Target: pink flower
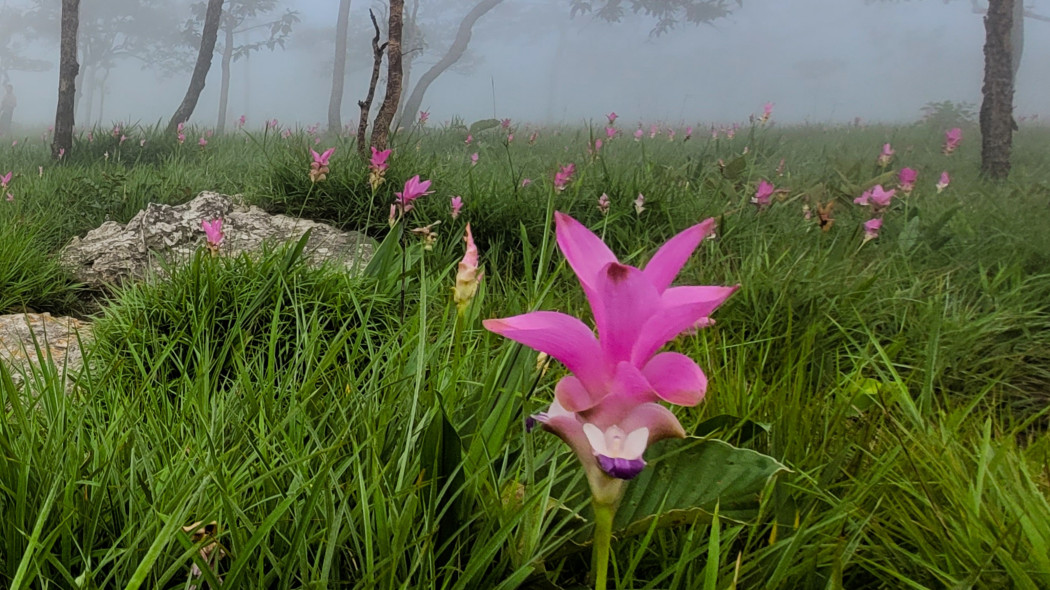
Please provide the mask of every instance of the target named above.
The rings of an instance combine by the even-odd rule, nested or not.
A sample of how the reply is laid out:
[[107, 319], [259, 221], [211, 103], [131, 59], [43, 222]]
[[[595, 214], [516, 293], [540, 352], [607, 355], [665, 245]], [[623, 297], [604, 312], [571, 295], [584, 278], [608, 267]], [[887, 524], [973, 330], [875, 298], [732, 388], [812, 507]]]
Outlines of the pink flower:
[[469, 146], [472, 142], [473, 141], [473, 137], [471, 133], [470, 135], [469, 132], [465, 140], [465, 144]]
[[755, 196], [751, 199], [751, 203], [758, 205], [760, 209], [769, 205], [771, 201], [771, 197], [774, 193], [775, 189], [773, 185], [764, 179], [759, 183]]
[[278, 119], [274, 118], [274, 119], [268, 121], [267, 124], [267, 129], [275, 129], [278, 127], [279, 123], [278, 124]]
[[532, 180], [528, 178], [523, 178], [521, 182], [521, 186], [522, 188], [526, 187], [532, 183]]
[[616, 128], [610, 126], [605, 129], [606, 135], [606, 140], [610, 140], [615, 137], [615, 136], [617, 132]]
[[883, 147], [881, 152], [877, 160], [877, 164], [881, 167], [888, 166], [892, 159], [895, 153], [890, 144], [886, 143]]
[[427, 121], [429, 118], [429, 112], [427, 111], [420, 111], [419, 118], [419, 123], [420, 125], [424, 125]]
[[881, 185], [876, 185], [854, 200], [854, 203], [864, 206], [871, 206], [876, 211], [888, 208], [895, 193], [895, 190], [885, 191]]
[[505, 118], [500, 121], [500, 125], [504, 130], [508, 130], [510, 126], [511, 122], [511, 118]]
[[198, 144], [201, 148], [205, 147], [208, 143], [208, 142], [203, 136], [199, 138]]
[[609, 210], [610, 204], [610, 200], [607, 194], [603, 193], [598, 200], [598, 208], [603, 216], [607, 214]]
[[615, 122], [618, 117], [618, 116], [615, 112], [611, 112], [606, 115], [608, 120], [608, 124], [611, 126], [615, 124]]
[[177, 136], [177, 140], [180, 145], [184, 143], [186, 137], [184, 133], [178, 133]]
[[513, 142], [514, 136], [513, 132], [507, 135], [507, 142], [508, 144]]
[[332, 156], [336, 147], [332, 147], [319, 154], [315, 151], [311, 149], [310, 152], [313, 159], [313, 163], [321, 167], [328, 166], [330, 157]]
[[760, 120], [763, 124], [769, 121], [771, 117], [772, 111], [774, 106], [774, 102], [766, 102], [764, 106], [763, 114]]
[[645, 203], [645, 196], [640, 192], [633, 202], [636, 214], [640, 215], [645, 209], [644, 205]]
[[639, 128], [633, 133], [635, 141], [640, 141], [642, 138], [644, 133], [642, 129], [640, 128]]
[[938, 183], [936, 184], [937, 192], [939, 193], [949, 186], [950, 182], [950, 178], [947, 171], [943, 171], [940, 176]]
[[673, 142], [675, 138], [676, 134], [676, 132], [673, 128], [669, 128], [668, 131], [668, 135], [669, 141]]
[[238, 121], [238, 127], [242, 127], [245, 125], [246, 121], [246, 115], [242, 114], [239, 118]]
[[181, 122], [177, 124], [177, 133], [181, 133], [183, 132], [185, 127], [185, 122]]
[[121, 144], [123, 144], [127, 139], [126, 135], [124, 135], [122, 134], [119, 139], [118, 145]]
[[459, 313], [463, 313], [466, 307], [476, 294], [479, 284], [483, 277], [483, 271], [479, 271], [478, 252], [472, 236], [470, 224], [468, 222], [464, 239], [466, 243], [466, 248], [464, 256], [458, 265], [453, 297]]
[[873, 218], [864, 223], [863, 226], [865, 234], [864, 241], [865, 243], [878, 237], [879, 231], [883, 222], [882, 218]]
[[421, 181], [418, 174], [406, 181], [403, 191], [394, 193], [397, 198], [395, 204], [402, 214], [409, 212], [413, 207], [413, 201], [422, 196], [433, 193], [428, 190], [431, 184], [431, 180]]
[[613, 505], [623, 491], [621, 480], [632, 479], [646, 467], [643, 455], [648, 445], [665, 438], [686, 436], [676, 417], [659, 402], [690, 407], [702, 401], [708, 380], [696, 362], [679, 352], [657, 352], [675, 336], [697, 326], [708, 325], [709, 317], [738, 287], [708, 286], [669, 286], [700, 242], [715, 228], [713, 218], [684, 230], [661, 247], [643, 270], [622, 264], [600, 239], [572, 217], [555, 212], [557, 243], [578, 277], [591, 308], [599, 337], [581, 320], [558, 312], [538, 311], [507, 318], [485, 320], [484, 327], [561, 361], [571, 371], [555, 385], [555, 400], [547, 411], [531, 417], [529, 425], [539, 424], [568, 444], [584, 467], [595, 501]]
[[945, 141], [943, 149], [943, 153], [946, 155], [953, 153], [960, 143], [962, 138], [962, 132], [961, 128], [956, 127], [945, 132]]
[[471, 154], [470, 158], [472, 166], [477, 165], [479, 159], [479, 155], [476, 151], [475, 153]]
[[656, 124], [652, 124], [650, 127], [649, 135], [650, 139], [652, 139], [656, 137], [656, 136], [659, 132], [659, 128]]
[[898, 179], [900, 188], [905, 195], [909, 195], [913, 190], [917, 177], [917, 171], [910, 168], [902, 168], [898, 174]]
[[379, 151], [372, 145], [371, 150], [372, 154], [369, 163], [370, 169], [377, 172], [385, 171], [388, 167], [387, 161], [391, 153], [391, 149]]
[[570, 163], [561, 167], [559, 171], [555, 173], [554, 184], [555, 190], [559, 192], [563, 191], [571, 180], [575, 170], [574, 163]]
[[220, 218], [210, 221], [201, 220], [202, 228], [206, 235], [206, 239], [208, 248], [215, 252], [221, 244], [224, 238], [224, 235], [222, 230], [223, 220]]
[[461, 196], [452, 196], [451, 199], [451, 217], [456, 220], [460, 214], [463, 204]]
[[594, 152], [597, 153], [601, 148], [603, 144], [602, 140], [600, 139], [595, 139], [594, 144]]
[[685, 136], [682, 142], [687, 141], [692, 138], [691, 137], [693, 133], [693, 127], [691, 126], [687, 126], [685, 133]]
[[529, 143], [528, 141], [529, 145], [533, 145], [537, 139], [538, 137], [538, 132], [534, 131], [530, 134]]
[[13, 202], [14, 200], [14, 196], [12, 193], [8, 192], [6, 195], [6, 200], [9, 202]]
[[11, 181], [13, 177], [13, 171], [10, 171], [4, 175], [0, 176], [0, 189], [6, 189], [8, 185]]

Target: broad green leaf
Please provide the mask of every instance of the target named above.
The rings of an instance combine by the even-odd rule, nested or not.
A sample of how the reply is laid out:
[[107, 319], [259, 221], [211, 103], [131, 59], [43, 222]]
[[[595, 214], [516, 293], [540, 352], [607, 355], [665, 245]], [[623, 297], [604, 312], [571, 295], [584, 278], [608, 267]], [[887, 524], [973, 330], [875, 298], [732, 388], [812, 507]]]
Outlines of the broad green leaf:
[[910, 251], [916, 246], [919, 236], [919, 217], [911, 217], [906, 224], [898, 239], [899, 244], [901, 249], [905, 251]]
[[501, 124], [498, 119], [482, 119], [471, 124], [469, 131], [472, 135], [483, 131], [497, 127]]

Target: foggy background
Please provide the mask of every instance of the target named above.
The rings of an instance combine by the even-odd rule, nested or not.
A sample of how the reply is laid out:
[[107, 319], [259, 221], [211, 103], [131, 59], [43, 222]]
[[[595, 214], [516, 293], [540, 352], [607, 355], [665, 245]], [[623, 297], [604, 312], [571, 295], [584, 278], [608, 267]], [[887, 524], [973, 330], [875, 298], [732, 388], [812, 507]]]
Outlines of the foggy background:
[[[984, 22], [968, 0], [866, 3], [862, 0], [748, 0], [729, 17], [708, 25], [681, 24], [668, 34], [651, 38], [652, 20], [628, 13], [622, 23], [607, 23], [587, 14], [570, 19], [568, 1], [506, 0], [478, 21], [464, 63], [440, 76], [427, 93], [423, 104], [436, 124], [458, 115], [467, 120], [496, 116], [536, 122], [600, 121], [613, 109], [628, 123], [659, 120], [685, 123], [742, 121], [772, 100], [780, 123], [843, 122], [859, 117], [868, 122], [904, 122], [916, 120], [924, 103], [947, 100], [979, 104], [983, 65]], [[229, 112], [231, 121], [244, 114], [252, 128], [271, 118], [307, 125], [327, 120], [338, 0], [285, 0], [281, 5], [300, 14], [284, 50], [258, 52], [233, 63]], [[122, 60], [109, 76], [101, 122], [154, 122], [171, 116], [186, 90], [191, 70], [173, 74], [144, 70], [136, 60]], [[1050, 23], [1026, 19], [1024, 52], [1015, 97], [1017, 115], [1047, 112], [1050, 90]], [[48, 72], [9, 72], [19, 100], [15, 124], [48, 124], [54, 121], [57, 86], [58, 44], [37, 42], [30, 46], [34, 57], [55, 63]], [[416, 58], [409, 86], [444, 54], [459, 21], [471, 5], [461, 0], [420, 0], [419, 19], [429, 41]], [[344, 123], [358, 119], [357, 100], [365, 96], [371, 63], [369, 5], [362, 0], [351, 3], [350, 54], [342, 115]], [[220, 55], [214, 56], [205, 89], [190, 124], [215, 126], [219, 91]], [[1025, 6], [1041, 14], [1050, 14], [1050, 0], [1029, 0]], [[98, 122], [98, 97], [89, 122], [81, 104], [77, 126]], [[377, 3], [374, 7], [385, 35], [385, 9]], [[26, 5], [28, 0], [0, 0], [0, 7]], [[107, 0], [82, 0], [82, 12], [92, 3]], [[382, 81], [373, 107], [382, 101]], [[268, 34], [259, 30], [256, 41]]]

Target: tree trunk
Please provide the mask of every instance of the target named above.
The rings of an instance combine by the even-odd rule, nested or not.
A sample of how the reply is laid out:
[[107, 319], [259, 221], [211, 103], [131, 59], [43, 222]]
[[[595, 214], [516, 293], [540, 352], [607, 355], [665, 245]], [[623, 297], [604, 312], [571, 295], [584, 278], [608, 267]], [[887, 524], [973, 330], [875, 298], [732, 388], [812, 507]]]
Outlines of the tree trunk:
[[407, 101], [403, 112], [405, 117], [415, 117], [422, 105], [424, 95], [428, 88], [439, 76], [460, 59], [466, 50], [472, 35], [472, 28], [478, 19], [504, 0], [483, 0], [464, 17], [461, 22], [455, 39], [444, 57], [420, 77]]
[[372, 72], [366, 98], [358, 103], [361, 112], [358, 124], [357, 137], [357, 148], [360, 155], [367, 160], [369, 156], [369, 151], [365, 141], [371, 105], [373, 100], [380, 73], [383, 53], [387, 43], [380, 45], [380, 30], [373, 12], [370, 8], [369, 13], [375, 32], [372, 42], [373, 56], [374, 60]]
[[79, 8], [80, 0], [62, 0], [59, 81], [58, 97], [55, 124], [55, 133], [51, 149], [53, 159], [58, 159], [71, 151], [74, 120], [75, 80], [79, 70], [77, 59], [77, 36], [79, 21]]
[[85, 108], [80, 114], [81, 123], [85, 125], [90, 125], [93, 117], [94, 105], [95, 89], [97, 85], [97, 68], [92, 65], [89, 60], [86, 59], [82, 69], [86, 72], [82, 78], [82, 85], [81, 94], [83, 95]]
[[167, 129], [169, 133], [174, 131], [180, 123], [187, 121], [192, 114], [205, 84], [215, 47], [222, 10], [223, 0], [209, 0], [207, 7], [200, 48], [195, 66], [187, 92], [182, 102], [169, 122]]
[[230, 74], [233, 51], [234, 31], [234, 22], [228, 22], [226, 27], [224, 27], [224, 44], [221, 66], [221, 82], [219, 104], [218, 117], [216, 129], [217, 133], [222, 134], [225, 129], [225, 125], [228, 118], [228, 104], [230, 81]]
[[336, 26], [336, 42], [331, 93], [328, 114], [328, 130], [330, 134], [337, 134], [341, 132], [342, 125], [341, 120], [341, 109], [345, 85], [345, 80], [350, 0], [340, 0]]
[[1008, 176], [1010, 169], [1010, 157], [1013, 127], [1012, 109], [1013, 87], [1013, 61], [1011, 55], [1011, 32], [1014, 0], [991, 0], [985, 17], [986, 43], [984, 48], [985, 60], [985, 72], [983, 90], [983, 100], [980, 111], [980, 126], [982, 138], [982, 172], [990, 178], [1003, 179]]
[[402, 55], [401, 57], [404, 0], [389, 0], [389, 9], [387, 51], [388, 66], [386, 90], [384, 100], [373, 124], [373, 132], [371, 138], [371, 145], [380, 151], [386, 149], [390, 132], [390, 128], [400, 100], [402, 76]]
[[97, 90], [99, 94], [99, 104], [98, 115], [96, 121], [100, 124], [104, 119], [104, 111], [106, 91], [109, 73], [108, 68], [98, 81]]

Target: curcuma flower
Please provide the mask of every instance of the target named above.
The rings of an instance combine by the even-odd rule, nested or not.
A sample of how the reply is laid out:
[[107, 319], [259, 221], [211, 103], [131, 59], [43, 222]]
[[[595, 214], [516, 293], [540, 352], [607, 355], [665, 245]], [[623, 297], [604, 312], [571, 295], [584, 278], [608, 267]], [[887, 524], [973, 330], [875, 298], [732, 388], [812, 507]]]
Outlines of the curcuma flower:
[[962, 132], [961, 128], [956, 127], [945, 132], [945, 140], [943, 148], [943, 153], [948, 156], [956, 150], [962, 139]]
[[212, 253], [216, 254], [224, 238], [224, 234], [222, 230], [223, 220], [220, 218], [209, 221], [203, 220], [201, 222], [202, 228], [205, 233], [206, 237], [207, 246]]
[[937, 192], [939, 193], [949, 186], [950, 182], [950, 177], [947, 171], [943, 171], [940, 176], [940, 178], [936, 186]]
[[600, 238], [570, 216], [556, 212], [557, 243], [576, 274], [587, 297], [597, 326], [598, 336], [581, 320], [559, 312], [541, 311], [483, 322], [486, 328], [559, 360], [571, 371], [555, 385], [555, 399], [547, 411], [531, 417], [529, 425], [539, 424], [568, 444], [583, 465], [596, 503], [615, 507], [623, 491], [623, 481], [635, 477], [645, 466], [644, 451], [649, 444], [665, 438], [686, 436], [675, 415], [659, 402], [692, 407], [703, 398], [707, 384], [706, 375], [692, 359], [678, 352], [658, 352], [671, 339], [698, 326], [709, 325], [709, 315], [739, 287], [709, 286], [669, 286], [700, 242], [715, 229], [713, 218], [691, 227], [664, 243], [643, 270], [620, 263]]
[[563, 191], [567, 186], [571, 180], [575, 172], [575, 167], [574, 163], [570, 163], [560, 167], [559, 171], [555, 173], [554, 182], [555, 191], [559, 192]]
[[369, 170], [370, 168], [369, 181], [374, 192], [384, 180], [385, 171], [388, 167], [387, 161], [391, 153], [390, 149], [379, 151], [373, 145], [371, 148], [372, 155], [369, 161]]
[[421, 181], [418, 174], [406, 181], [403, 191], [394, 193], [397, 198], [394, 204], [397, 210], [402, 214], [412, 210], [414, 201], [418, 198], [433, 193], [429, 189], [431, 180]]
[[466, 250], [464, 256], [458, 265], [456, 284], [453, 290], [453, 298], [461, 315], [477, 292], [478, 286], [483, 277], [484, 272], [479, 270], [478, 261], [478, 251], [473, 239], [469, 222], [468, 222], [464, 239], [466, 243]]
[[320, 154], [311, 148], [310, 152], [313, 160], [310, 165], [309, 179], [314, 183], [325, 180], [329, 171], [329, 160], [336, 148], [332, 147]]
[[917, 178], [917, 171], [910, 168], [902, 168], [898, 174], [898, 180], [901, 191], [906, 195], [910, 195], [910, 194], [914, 188]]
[[751, 203], [756, 205], [761, 209], [762, 209], [770, 205], [772, 196], [775, 192], [775, 187], [763, 178], [759, 184], [755, 196], [751, 198]]

